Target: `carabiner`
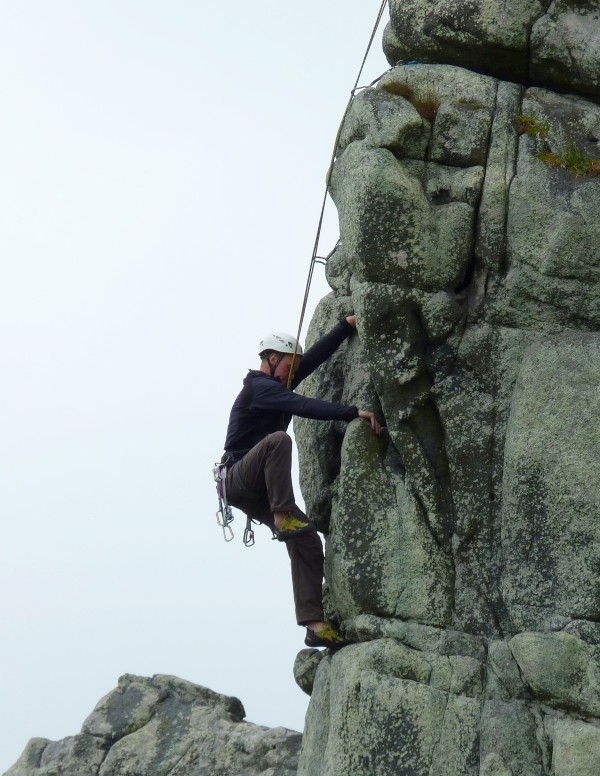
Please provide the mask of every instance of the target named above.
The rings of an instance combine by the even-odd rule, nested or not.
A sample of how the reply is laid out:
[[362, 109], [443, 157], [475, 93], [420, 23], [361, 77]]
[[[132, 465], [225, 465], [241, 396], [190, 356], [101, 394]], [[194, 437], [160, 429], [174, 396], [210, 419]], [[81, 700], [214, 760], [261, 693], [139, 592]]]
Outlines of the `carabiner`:
[[254, 530], [247, 524], [246, 529], [245, 527], [243, 538], [243, 542], [246, 547], [252, 547], [255, 543], [255, 539]]
[[229, 542], [234, 538], [234, 534], [230, 524], [233, 520], [233, 514], [230, 506], [223, 507], [220, 503], [219, 509], [216, 513], [217, 524], [222, 528], [224, 541]]
[[217, 511], [217, 521], [222, 529], [225, 542], [229, 542], [234, 538], [234, 534], [230, 524], [231, 521], [221, 521], [219, 518], [220, 513]]

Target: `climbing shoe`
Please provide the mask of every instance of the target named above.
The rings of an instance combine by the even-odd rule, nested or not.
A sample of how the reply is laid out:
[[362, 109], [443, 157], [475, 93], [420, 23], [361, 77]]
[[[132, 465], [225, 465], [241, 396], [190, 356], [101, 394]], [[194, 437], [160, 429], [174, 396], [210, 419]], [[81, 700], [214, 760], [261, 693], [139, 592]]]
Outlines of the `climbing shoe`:
[[297, 536], [317, 530], [315, 526], [312, 522], [308, 522], [295, 517], [292, 513], [288, 513], [284, 518], [279, 528], [273, 528], [274, 536], [280, 541], [286, 541]]
[[318, 631], [314, 631], [306, 627], [306, 636], [304, 642], [307, 647], [326, 647], [333, 651], [354, 643], [343, 636], [329, 625], [325, 624], [324, 628]]

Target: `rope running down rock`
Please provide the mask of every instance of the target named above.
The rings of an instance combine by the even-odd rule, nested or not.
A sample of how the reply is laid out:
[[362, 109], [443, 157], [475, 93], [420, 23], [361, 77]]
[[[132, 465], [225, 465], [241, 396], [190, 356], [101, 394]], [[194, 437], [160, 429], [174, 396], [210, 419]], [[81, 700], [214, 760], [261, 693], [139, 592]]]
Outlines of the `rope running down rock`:
[[340, 138], [343, 127], [353, 102], [363, 70], [380, 23], [389, 0], [383, 0], [372, 32], [355, 82], [337, 132], [326, 177], [325, 189], [308, 275], [299, 323], [296, 339], [296, 346], [293, 354], [287, 387], [290, 389], [294, 371], [294, 364], [297, 354], [297, 350], [303, 323], [316, 260], [331, 176]]

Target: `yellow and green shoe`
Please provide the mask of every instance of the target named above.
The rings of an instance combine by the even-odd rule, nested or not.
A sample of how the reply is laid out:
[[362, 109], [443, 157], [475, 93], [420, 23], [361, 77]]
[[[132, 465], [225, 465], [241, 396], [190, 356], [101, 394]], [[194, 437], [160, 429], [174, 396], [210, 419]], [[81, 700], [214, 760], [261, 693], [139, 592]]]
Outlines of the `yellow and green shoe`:
[[290, 539], [316, 530], [316, 526], [312, 522], [303, 520], [295, 516], [291, 513], [287, 513], [278, 529], [274, 528], [275, 537], [280, 541], [286, 541]]
[[325, 624], [322, 630], [316, 631], [306, 628], [306, 636], [304, 640], [305, 645], [309, 647], [325, 647], [334, 651], [351, 644], [356, 643], [347, 639], [340, 633], [329, 625]]

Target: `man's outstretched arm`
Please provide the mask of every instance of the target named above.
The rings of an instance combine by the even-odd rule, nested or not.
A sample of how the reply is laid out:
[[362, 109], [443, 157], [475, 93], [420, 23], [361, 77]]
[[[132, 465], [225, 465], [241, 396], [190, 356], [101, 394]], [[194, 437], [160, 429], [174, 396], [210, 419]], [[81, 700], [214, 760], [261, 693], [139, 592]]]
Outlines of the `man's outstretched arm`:
[[329, 358], [338, 349], [342, 342], [350, 336], [356, 330], [356, 315], [351, 315], [339, 321], [337, 325], [327, 334], [322, 337], [307, 350], [303, 356], [300, 366], [292, 383], [292, 390], [304, 379]]
[[291, 391], [272, 379], [266, 377], [255, 381], [251, 408], [257, 410], [263, 410], [288, 413], [297, 416], [319, 420], [343, 420], [348, 422], [358, 417], [368, 419], [374, 432], [380, 435], [381, 427], [372, 411], [362, 410], [353, 405], [345, 405], [302, 396]]

